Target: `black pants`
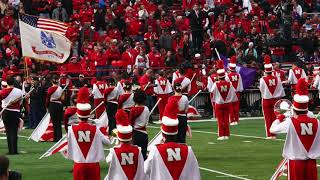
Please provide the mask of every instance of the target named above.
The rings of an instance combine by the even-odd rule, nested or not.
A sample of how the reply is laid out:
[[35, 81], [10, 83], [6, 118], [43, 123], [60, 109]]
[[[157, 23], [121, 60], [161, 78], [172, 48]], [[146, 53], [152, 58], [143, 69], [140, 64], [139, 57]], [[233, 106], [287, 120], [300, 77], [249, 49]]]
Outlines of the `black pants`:
[[178, 127], [177, 142], [180, 143], [186, 143], [186, 138], [187, 122], [187, 116], [179, 116], [178, 114], [178, 120], [179, 122]]
[[196, 52], [200, 52], [201, 48], [202, 48], [203, 40], [203, 31], [202, 29], [200, 30], [192, 30], [192, 40], [193, 48], [194, 48]]
[[62, 137], [62, 128], [61, 126], [63, 118], [63, 108], [62, 104], [58, 103], [50, 102], [49, 107], [49, 111], [51, 119], [53, 124], [54, 132], [54, 142], [55, 142], [59, 141]]
[[108, 118], [109, 134], [111, 134], [112, 130], [116, 128], [116, 124], [115, 115], [116, 114], [118, 105], [114, 103], [108, 102], [107, 103], [106, 107]]
[[17, 147], [18, 135], [17, 137], [19, 121], [20, 116], [20, 112], [19, 112], [4, 110], [3, 114], [2, 115], [4, 125], [6, 130], [7, 142], [9, 152], [7, 153], [12, 154], [17, 154], [18, 152]]
[[147, 154], [148, 140], [148, 135], [139, 131], [133, 130], [132, 143], [135, 145], [139, 146], [141, 149], [144, 160], [148, 159], [147, 158]]

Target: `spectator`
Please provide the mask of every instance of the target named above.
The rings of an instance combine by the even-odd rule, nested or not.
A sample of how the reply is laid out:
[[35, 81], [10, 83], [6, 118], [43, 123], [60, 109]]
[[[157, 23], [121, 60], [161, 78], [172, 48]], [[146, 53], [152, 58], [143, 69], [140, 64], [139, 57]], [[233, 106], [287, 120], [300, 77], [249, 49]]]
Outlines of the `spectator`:
[[22, 175], [19, 173], [18, 172], [9, 170], [9, 159], [5, 156], [1, 155], [0, 158], [0, 179], [3, 180], [20, 180], [22, 179]]
[[310, 57], [309, 62], [320, 63], [320, 61], [319, 50], [315, 50], [317, 51], [314, 51], [313, 55]]
[[144, 51], [142, 50], [140, 50], [140, 54], [136, 57], [135, 63], [135, 67], [141, 69], [149, 68], [150, 66], [150, 62], [148, 56], [146, 56]]
[[244, 56], [249, 56], [247, 55], [253, 56], [256, 60], [258, 57], [258, 55], [256, 49], [255, 50], [253, 42], [249, 42], [248, 48], [245, 50]]
[[171, 37], [170, 33], [168, 29], [164, 30], [162, 30], [162, 33], [159, 39], [159, 44], [160, 48], [164, 48], [166, 50], [171, 50], [172, 48], [172, 35]]
[[303, 49], [301, 49], [297, 52], [299, 53], [295, 56], [299, 59], [297, 60], [300, 60], [302, 62], [306, 62], [307, 58]]
[[52, 19], [58, 20], [63, 22], [67, 22], [68, 20], [68, 15], [65, 8], [62, 7], [62, 3], [59, 1], [58, 3], [57, 1], [57, 6], [52, 12]]
[[193, 7], [193, 9], [188, 16], [190, 20], [190, 24], [192, 35], [192, 45], [195, 51], [195, 53], [198, 52], [200, 52], [201, 47], [202, 49], [203, 37], [203, 29], [202, 24], [204, 19], [204, 15], [202, 11], [200, 10], [199, 5], [195, 4]]
[[292, 1], [293, 7], [293, 13], [296, 13], [300, 18], [302, 16], [303, 12], [301, 5], [298, 4], [296, 0], [294, 0]]

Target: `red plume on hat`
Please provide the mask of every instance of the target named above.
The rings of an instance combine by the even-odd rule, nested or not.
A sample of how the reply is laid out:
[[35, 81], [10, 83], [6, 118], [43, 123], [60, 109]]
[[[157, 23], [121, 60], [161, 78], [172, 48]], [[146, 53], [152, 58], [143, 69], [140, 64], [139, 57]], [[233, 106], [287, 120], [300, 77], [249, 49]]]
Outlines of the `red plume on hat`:
[[225, 76], [224, 62], [222, 60], [218, 60], [216, 66], [218, 70], [217, 69], [217, 74], [219, 78], [224, 78]]
[[293, 98], [293, 108], [298, 111], [307, 111], [308, 109], [308, 104], [309, 100], [308, 93], [308, 84], [305, 78], [300, 78], [297, 83], [296, 86], [296, 93]]
[[164, 113], [162, 118], [162, 122], [161, 129], [162, 133], [169, 135], [174, 135], [178, 133], [178, 115], [177, 115], [179, 111], [178, 108], [178, 101], [179, 99], [175, 98], [178, 96], [173, 96], [172, 99], [171, 97], [165, 107]]
[[130, 124], [128, 114], [122, 109], [118, 109], [115, 116], [116, 120], [116, 125], [119, 126], [128, 126]]
[[129, 122], [129, 118], [127, 113], [122, 109], [119, 109], [116, 114], [115, 117], [116, 117], [117, 131], [118, 129], [117, 135], [119, 140], [122, 141], [127, 142], [132, 140], [132, 127]]
[[81, 118], [88, 118], [90, 117], [91, 105], [89, 103], [90, 99], [89, 101], [90, 96], [89, 89], [86, 87], [82, 87], [81, 89], [80, 87], [77, 97], [77, 106], [76, 104], [77, 110], [77, 115]]
[[90, 101], [90, 96], [89, 89], [87, 87], [83, 87], [79, 89], [77, 97], [77, 103], [89, 103]]
[[218, 69], [224, 69], [224, 62], [222, 60], [218, 60], [216, 63], [217, 70]]
[[264, 58], [264, 64], [265, 72], [272, 72], [273, 68], [272, 64], [271, 63], [271, 57], [269, 55], [265, 55]]
[[236, 56], [232, 56], [230, 59], [229, 65], [228, 66], [230, 70], [235, 70], [236, 66], [236, 60], [237, 62]]

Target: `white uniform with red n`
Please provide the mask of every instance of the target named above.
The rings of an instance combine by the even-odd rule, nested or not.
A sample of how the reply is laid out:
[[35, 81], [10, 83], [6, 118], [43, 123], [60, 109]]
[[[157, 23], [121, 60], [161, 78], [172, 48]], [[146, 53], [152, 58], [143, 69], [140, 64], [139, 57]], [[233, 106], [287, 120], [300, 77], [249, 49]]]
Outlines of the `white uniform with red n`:
[[[145, 162], [145, 172], [150, 179], [155, 180], [199, 180], [201, 179], [197, 160], [191, 148], [185, 144], [181, 144], [173, 142], [166, 142], [163, 144], [159, 144], [155, 146], [151, 146], [148, 158]], [[169, 136], [176, 136], [178, 132], [178, 123], [177, 117], [178, 109], [176, 105], [171, 107], [172, 111], [167, 111], [167, 109], [162, 121], [161, 130], [164, 135]]]
[[[74, 161], [74, 166], [73, 170], [74, 180], [100, 180], [100, 169], [99, 162], [104, 160], [105, 157], [104, 152], [103, 144], [110, 144], [109, 142], [97, 127], [85, 121], [81, 121], [78, 125], [73, 125], [68, 128], [68, 158]], [[91, 107], [89, 103], [89, 97], [84, 97], [90, 94], [88, 93], [82, 93], [82, 87], [79, 91], [77, 101], [77, 113], [78, 117], [84, 119], [88, 119], [90, 116]]]
[[289, 74], [288, 79], [289, 84], [291, 84], [292, 91], [292, 95], [294, 95], [295, 87], [295, 86], [300, 78], [307, 78], [305, 71], [301, 68], [297, 67], [293, 67], [295, 68], [289, 70]]
[[[287, 132], [286, 141], [283, 150], [283, 157], [289, 160], [288, 165], [288, 180], [317, 180], [317, 166], [316, 159], [320, 159], [320, 122], [316, 118], [310, 117], [306, 114], [300, 114], [281, 122], [279, 118], [272, 124], [271, 131], [275, 133], [280, 133]], [[308, 95], [307, 82], [301, 82], [301, 84], [299, 79], [298, 85], [300, 83], [302, 88], [297, 87], [297, 93], [304, 92], [294, 96], [293, 105], [294, 110], [299, 111], [308, 111], [308, 103], [309, 99]], [[301, 91], [300, 89], [305, 89]], [[305, 79], [301, 79], [303, 81]]]
[[271, 63], [271, 59], [269, 56], [265, 56], [264, 60], [265, 62], [264, 67], [267, 74], [267, 75], [261, 78], [260, 79], [260, 86], [259, 86], [262, 98], [262, 107], [265, 123], [266, 135], [268, 138], [272, 138], [276, 136], [270, 132], [270, 128], [272, 123], [276, 118], [276, 116], [274, 112], [274, 106], [277, 101], [282, 97], [286, 95], [285, 94], [280, 78], [272, 75], [273, 67]]
[[158, 105], [160, 117], [160, 121], [161, 121], [163, 114], [166, 103], [167, 104], [170, 93], [173, 91], [172, 88], [171, 84], [168, 79], [167, 79], [163, 77], [159, 77], [159, 78], [155, 80], [155, 84], [154, 91], [157, 96], [158, 101], [161, 97], [161, 100]]
[[231, 57], [229, 65], [230, 72], [227, 74], [226, 79], [229, 83], [230, 81], [232, 85], [236, 91], [236, 93], [238, 100], [232, 103], [232, 104], [230, 107], [230, 123], [238, 123], [239, 121], [240, 100], [240, 92], [244, 91], [243, 90], [243, 86], [242, 79], [239, 73], [236, 72], [236, 57], [234, 56], [232, 57]]
[[265, 76], [260, 79], [260, 90], [262, 98], [262, 108], [265, 121], [266, 136], [268, 137], [272, 137], [275, 135], [271, 133], [270, 133], [269, 129], [270, 129], [272, 123], [276, 118], [276, 116], [274, 112], [274, 105], [281, 97], [285, 96], [285, 93], [283, 88], [282, 83], [279, 77], [276, 77], [271, 74], [266, 76]]
[[223, 137], [225, 138], [230, 136], [229, 123], [229, 117], [230, 105], [234, 102], [238, 100], [237, 95], [236, 97], [236, 92], [231, 83], [223, 79], [225, 75], [225, 70], [220, 68], [217, 72], [218, 75], [220, 80], [214, 83], [214, 84], [210, 92], [214, 93], [213, 99], [215, 103], [215, 114], [217, 118], [218, 122], [218, 135], [219, 137]]
[[109, 165], [109, 170], [105, 180], [145, 180], [146, 178], [144, 171], [144, 160], [142, 155], [141, 150], [138, 146], [133, 145], [129, 142], [132, 140], [132, 127], [129, 122], [129, 119], [127, 114], [123, 109], [119, 109], [116, 114], [117, 128], [118, 131], [117, 136], [120, 142], [120, 145], [116, 146], [110, 150], [110, 152], [106, 159], [106, 160]]
[[[107, 84], [105, 82], [101, 81], [97, 81], [94, 85], [93, 83], [93, 88], [92, 92], [94, 100], [94, 106], [97, 107], [100, 103], [104, 101], [104, 92], [106, 88], [107, 90]], [[96, 118], [99, 118], [101, 115], [105, 110], [105, 106], [103, 105], [101, 105], [96, 111]]]

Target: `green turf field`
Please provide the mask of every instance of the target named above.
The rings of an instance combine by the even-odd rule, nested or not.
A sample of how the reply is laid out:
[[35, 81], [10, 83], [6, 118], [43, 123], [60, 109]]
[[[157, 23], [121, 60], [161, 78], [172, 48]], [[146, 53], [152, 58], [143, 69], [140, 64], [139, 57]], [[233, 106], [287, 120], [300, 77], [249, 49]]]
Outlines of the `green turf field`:
[[[203, 180], [224, 179], [244, 179], [265, 180], [271, 177], [281, 159], [282, 149], [284, 143], [283, 136], [276, 140], [268, 140], [264, 139], [265, 133], [263, 119], [255, 120], [244, 120], [237, 126], [231, 126], [231, 132], [232, 134], [230, 139], [226, 141], [217, 141], [217, 129], [216, 122], [212, 122], [190, 123], [192, 130], [192, 139], [187, 138], [188, 144], [192, 146], [201, 168], [201, 176]], [[9, 157], [11, 161], [10, 168], [22, 172], [24, 180], [65, 180], [72, 179], [72, 175], [70, 171], [72, 168], [72, 162], [65, 159], [59, 154], [41, 160], [37, 159], [54, 143], [37, 143], [32, 141], [28, 141], [26, 137], [31, 134], [31, 130], [24, 130], [19, 134], [24, 137], [19, 137], [19, 150], [22, 154]], [[159, 125], [155, 125], [148, 128], [149, 136], [149, 141], [159, 130]], [[6, 140], [1, 138], [0, 143], [0, 154], [7, 153]], [[101, 165], [102, 177], [103, 179], [107, 171], [107, 166], [104, 161]], [[1, 137], [5, 137], [2, 133]]]

